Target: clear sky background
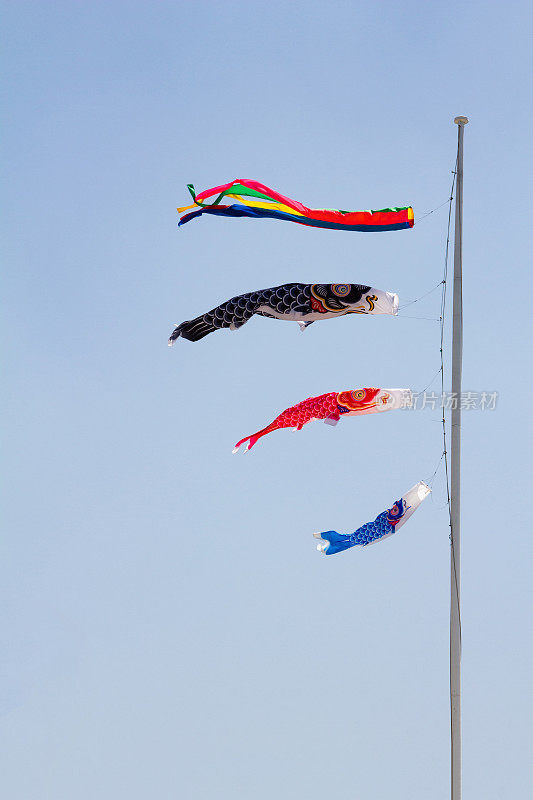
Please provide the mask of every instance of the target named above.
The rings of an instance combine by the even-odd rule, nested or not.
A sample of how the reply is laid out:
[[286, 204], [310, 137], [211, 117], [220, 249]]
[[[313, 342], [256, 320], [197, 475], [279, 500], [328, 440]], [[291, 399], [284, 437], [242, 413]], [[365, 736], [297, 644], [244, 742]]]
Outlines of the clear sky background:
[[312, 531], [334, 528], [347, 533], [377, 515], [415, 482], [432, 476], [442, 450], [439, 411], [398, 412], [271, 434], [245, 456], [230, 454], [234, 443], [308, 395], [363, 386], [424, 388], [439, 367], [438, 291], [406, 310], [406, 317], [347, 317], [314, 325], [302, 335], [296, 325], [254, 317], [242, 330], [166, 347], [173, 324], [200, 314], [235, 294], [290, 281], [368, 283], [411, 301], [433, 287], [442, 276], [447, 210], [445, 205], [410, 231], [364, 234], [318, 230], [279, 222], [201, 218], [178, 230], [175, 207], [187, 203], [187, 181], [201, 189], [240, 177], [255, 178], [308, 205], [354, 209], [413, 204], [416, 219], [447, 200], [456, 148], [455, 115], [466, 114], [464, 224], [465, 390], [500, 392], [497, 410], [463, 414], [463, 710], [464, 796], [489, 800], [525, 797], [531, 783], [531, 471], [527, 426], [533, 394], [526, 339], [531, 333], [531, 6], [525, 2], [181, 2], [17, 2], [4, 3], [4, 316], [6, 485], [0, 571], [2, 622], [0, 779], [9, 800], [201, 799], [414, 800], [449, 796], [448, 630], [449, 544], [442, 469], [429, 499], [398, 535], [374, 547], [324, 559], [316, 551]]

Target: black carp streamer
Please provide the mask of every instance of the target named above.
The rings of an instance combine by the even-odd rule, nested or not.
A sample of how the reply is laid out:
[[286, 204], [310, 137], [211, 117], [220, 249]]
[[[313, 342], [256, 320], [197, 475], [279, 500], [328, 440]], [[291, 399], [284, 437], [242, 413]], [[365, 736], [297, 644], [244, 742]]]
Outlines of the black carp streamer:
[[316, 320], [332, 318], [350, 314], [397, 314], [399, 301], [397, 294], [378, 290], [366, 285], [354, 284], [315, 284], [289, 283], [279, 286], [251, 292], [234, 297], [194, 319], [183, 322], [175, 328], [168, 341], [170, 347], [179, 337], [196, 342], [215, 330], [226, 328], [237, 330], [256, 314], [267, 317], [298, 322], [302, 331]]

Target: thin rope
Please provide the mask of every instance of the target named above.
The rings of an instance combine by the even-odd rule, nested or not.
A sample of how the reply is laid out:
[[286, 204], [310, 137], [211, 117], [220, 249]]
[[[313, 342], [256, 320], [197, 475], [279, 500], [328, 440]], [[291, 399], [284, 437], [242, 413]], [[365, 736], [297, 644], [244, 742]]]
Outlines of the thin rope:
[[[442, 397], [444, 397], [444, 368], [443, 351], [447, 280], [449, 252], [452, 204], [458, 163], [457, 158], [455, 168], [453, 172], [453, 176], [449, 202], [447, 233], [444, 266], [444, 275], [441, 302], [440, 350], [441, 364], [441, 389]], [[451, 556], [455, 589], [457, 600], [459, 599], [459, 592], [453, 542], [453, 530], [451, 512], [451, 505], [449, 473], [447, 454], [446, 423], [444, 403], [443, 404], [442, 424], [443, 436], [443, 449], [445, 469], [446, 485], [446, 491], [450, 532]], [[462, 638], [462, 629], [460, 609], [459, 601], [458, 604], [459, 639], [461, 644]]]
[[436, 468], [431, 476], [426, 482], [430, 488], [432, 488], [435, 478], [440, 467], [443, 461], [445, 453], [444, 454], [444, 450], [441, 455]]
[[437, 290], [440, 285], [444, 282], [440, 280], [434, 287], [427, 292], [421, 296], [417, 298], [402, 304], [400, 308], [398, 314], [406, 307], [413, 304], [418, 302], [423, 299]]
[[[453, 176], [449, 200], [446, 244], [445, 248], [444, 269], [442, 284], [440, 321], [440, 361], [441, 383], [441, 393], [443, 399], [444, 397], [444, 367], [443, 348], [446, 304], [448, 267], [450, 236], [452, 203], [454, 194], [457, 166], [457, 161], [453, 172]], [[443, 402], [442, 415], [443, 447], [446, 479], [447, 501], [449, 516], [449, 524], [451, 530], [451, 508], [447, 451], [446, 424], [444, 403]]]
[[427, 390], [433, 383], [441, 371], [441, 370], [440, 366], [439, 368], [436, 372], [431, 380], [421, 392], [421, 394], [422, 394], [427, 391]]
[[440, 318], [438, 317], [432, 318], [434, 317], [424, 317], [405, 315], [401, 315], [403, 319], [409, 319], [426, 320], [431, 321], [440, 322]]
[[419, 225], [421, 221], [438, 210], [444, 206], [450, 201], [449, 197], [448, 199], [438, 206], [425, 214], [421, 217], [417, 219], [416, 224]]

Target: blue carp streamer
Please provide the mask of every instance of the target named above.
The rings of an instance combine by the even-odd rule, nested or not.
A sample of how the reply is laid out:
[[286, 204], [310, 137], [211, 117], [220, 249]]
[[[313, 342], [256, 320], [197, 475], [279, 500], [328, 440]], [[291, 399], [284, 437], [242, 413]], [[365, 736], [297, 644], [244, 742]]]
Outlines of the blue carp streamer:
[[394, 503], [392, 507], [380, 513], [374, 521], [366, 523], [351, 534], [340, 534], [334, 530], [318, 533], [313, 533], [314, 537], [320, 540], [317, 549], [325, 555], [330, 555], [341, 552], [357, 545], [364, 546], [392, 535], [402, 526], [432, 490], [423, 482], [419, 482], [402, 497]]

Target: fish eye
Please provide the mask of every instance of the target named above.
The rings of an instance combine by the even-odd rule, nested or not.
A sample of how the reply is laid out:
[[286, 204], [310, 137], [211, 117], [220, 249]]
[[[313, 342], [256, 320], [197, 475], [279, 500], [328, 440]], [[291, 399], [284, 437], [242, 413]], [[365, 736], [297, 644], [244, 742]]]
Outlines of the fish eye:
[[344, 297], [350, 293], [351, 289], [351, 284], [332, 284], [331, 287], [333, 294], [339, 297]]

